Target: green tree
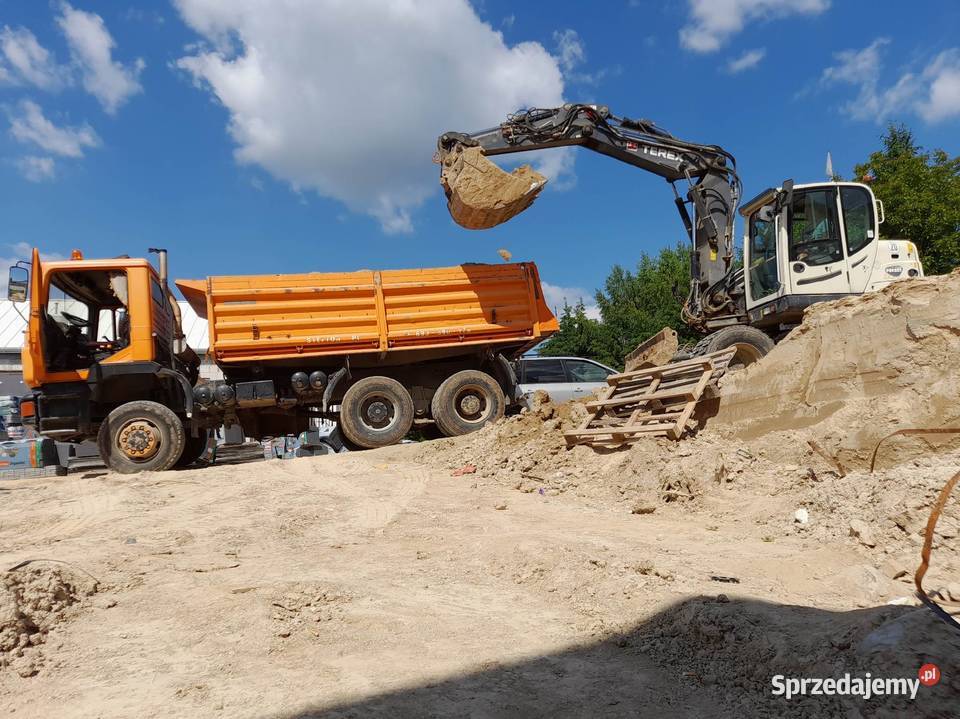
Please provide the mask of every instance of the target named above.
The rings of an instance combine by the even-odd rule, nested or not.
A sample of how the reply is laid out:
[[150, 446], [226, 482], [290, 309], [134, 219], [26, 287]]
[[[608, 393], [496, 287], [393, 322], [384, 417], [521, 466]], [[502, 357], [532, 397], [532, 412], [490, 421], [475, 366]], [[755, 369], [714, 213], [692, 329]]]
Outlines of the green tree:
[[623, 367], [623, 358], [641, 342], [667, 326], [676, 330], [682, 341], [697, 341], [698, 335], [682, 322], [680, 312], [688, 291], [690, 254], [686, 246], [679, 244], [673, 248], [663, 248], [656, 257], [643, 253], [634, 273], [614, 265], [596, 298], [602, 321], [587, 318], [582, 301], [573, 307], [565, 306], [559, 319], [560, 330], [541, 347], [541, 354], [550, 356], [567, 355], [589, 357], [613, 367]]
[[623, 358], [640, 343], [665, 327], [670, 327], [678, 331], [681, 341], [696, 341], [698, 335], [681, 320], [681, 308], [689, 290], [690, 276], [690, 251], [684, 244], [677, 244], [674, 248], [663, 248], [656, 257], [644, 253], [638, 263], [636, 272], [632, 273], [619, 266], [613, 266], [602, 290], [596, 296], [602, 319], [605, 338], [603, 361], [616, 366], [622, 366]]
[[884, 203], [886, 219], [880, 229], [883, 237], [909, 239], [917, 245], [925, 270], [929, 274], [945, 273], [960, 265], [960, 157], [951, 158], [942, 150], [927, 152], [917, 145], [910, 130], [902, 125], [890, 125], [882, 139], [883, 149], [871, 154], [867, 162], [856, 166], [855, 171], [858, 180], [868, 180], [877, 197]]
[[600, 322], [587, 316], [584, 303], [581, 299], [573, 308], [565, 302], [559, 320], [560, 329], [540, 349], [540, 354], [546, 356], [575, 356], [597, 358], [604, 354], [603, 328]]

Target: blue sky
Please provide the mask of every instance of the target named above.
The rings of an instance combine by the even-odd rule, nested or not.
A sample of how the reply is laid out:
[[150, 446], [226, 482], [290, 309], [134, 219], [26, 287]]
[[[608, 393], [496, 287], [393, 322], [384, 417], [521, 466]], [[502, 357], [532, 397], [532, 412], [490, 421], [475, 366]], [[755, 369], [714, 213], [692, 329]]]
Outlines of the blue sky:
[[580, 101], [607, 103], [616, 114], [650, 118], [682, 139], [721, 145], [736, 154], [747, 197], [790, 176], [799, 182], [823, 179], [826, 152], [844, 176], [876, 147], [886, 122], [906, 122], [922, 145], [960, 155], [960, 4], [947, 0], [911, 3], [822, 0], [613, 0], [590, 10], [582, 2], [514, 3], [491, 0], [434, 2], [248, 0], [163, 2], [0, 0], [0, 258], [9, 261], [34, 244], [53, 256], [80, 247], [87, 256], [142, 255], [149, 245], [169, 248], [173, 276], [440, 266], [470, 261], [499, 262], [498, 248], [538, 263], [555, 299], [593, 293], [615, 261], [632, 267], [642, 251], [652, 252], [683, 237], [668, 185], [658, 178], [586, 151], [528, 155], [555, 179], [530, 210], [491, 232], [471, 232], [455, 226], [446, 211], [431, 158], [434, 139], [443, 130], [474, 130], [495, 124], [519, 105]]

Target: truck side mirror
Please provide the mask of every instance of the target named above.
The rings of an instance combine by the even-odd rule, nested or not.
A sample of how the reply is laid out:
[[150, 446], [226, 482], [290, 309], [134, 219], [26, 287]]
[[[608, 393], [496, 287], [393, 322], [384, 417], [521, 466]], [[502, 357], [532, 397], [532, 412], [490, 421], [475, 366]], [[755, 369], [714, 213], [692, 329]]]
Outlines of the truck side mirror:
[[8, 300], [15, 302], [26, 302], [28, 294], [29, 272], [25, 267], [19, 265], [10, 266], [8, 281]]

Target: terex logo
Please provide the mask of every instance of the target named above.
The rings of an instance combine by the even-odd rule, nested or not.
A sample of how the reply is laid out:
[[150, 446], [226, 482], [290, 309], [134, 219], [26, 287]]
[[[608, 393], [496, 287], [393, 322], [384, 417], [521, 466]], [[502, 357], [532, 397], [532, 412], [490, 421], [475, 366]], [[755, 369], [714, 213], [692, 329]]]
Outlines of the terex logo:
[[673, 161], [680, 161], [681, 157], [675, 153], [664, 149], [645, 145], [641, 145], [639, 150], [643, 153], [654, 157], [661, 158]]

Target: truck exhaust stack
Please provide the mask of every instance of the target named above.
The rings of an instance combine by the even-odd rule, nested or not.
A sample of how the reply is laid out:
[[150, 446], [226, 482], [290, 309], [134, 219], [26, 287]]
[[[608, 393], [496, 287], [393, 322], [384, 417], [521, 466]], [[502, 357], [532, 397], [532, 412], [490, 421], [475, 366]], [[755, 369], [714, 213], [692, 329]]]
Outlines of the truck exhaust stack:
[[480, 147], [466, 147], [457, 143], [451, 149], [440, 153], [441, 182], [448, 201], [448, 209], [455, 222], [466, 229], [489, 229], [505, 222], [529, 207], [546, 184], [548, 179], [525, 164], [509, 174], [486, 158]]

